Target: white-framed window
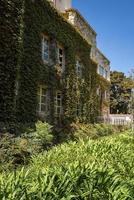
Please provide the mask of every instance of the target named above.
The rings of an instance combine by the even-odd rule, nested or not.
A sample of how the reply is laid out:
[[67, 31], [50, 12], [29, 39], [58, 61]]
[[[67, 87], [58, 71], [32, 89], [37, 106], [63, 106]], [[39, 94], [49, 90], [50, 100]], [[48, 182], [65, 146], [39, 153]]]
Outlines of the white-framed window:
[[19, 82], [20, 81], [16, 80], [15, 85], [15, 96], [18, 96], [19, 86]]
[[46, 62], [49, 62], [49, 53], [50, 47], [49, 38], [47, 36], [43, 35], [42, 40], [42, 60]]
[[108, 91], [105, 91], [105, 100], [108, 100], [109, 99], [109, 95]]
[[98, 71], [100, 75], [107, 79], [108, 77], [108, 70], [107, 70], [102, 66], [100, 64], [99, 69]]
[[104, 68], [101, 66], [99, 66], [99, 74], [104, 77]]
[[108, 100], [108, 91], [102, 91], [101, 94], [102, 100]]
[[56, 117], [60, 117], [60, 116], [62, 113], [62, 93], [59, 91], [57, 91], [55, 97], [55, 113]]
[[48, 101], [49, 103], [49, 98], [48, 91], [44, 86], [40, 85], [38, 88], [38, 94], [37, 92], [38, 98], [38, 110], [37, 110], [39, 114], [43, 114], [43, 115], [47, 116], [49, 111], [49, 106]]
[[76, 72], [78, 77], [82, 77], [82, 64], [80, 60], [78, 59], [76, 59]]
[[105, 77], [107, 80], [108, 76], [108, 72], [109, 71], [105, 70]]
[[96, 92], [98, 97], [99, 95], [100, 97], [100, 88], [98, 87]]
[[62, 70], [63, 73], [65, 69], [65, 52], [64, 48], [60, 45], [58, 43], [58, 49], [56, 50], [58, 50], [57, 54], [58, 58], [58, 63]]

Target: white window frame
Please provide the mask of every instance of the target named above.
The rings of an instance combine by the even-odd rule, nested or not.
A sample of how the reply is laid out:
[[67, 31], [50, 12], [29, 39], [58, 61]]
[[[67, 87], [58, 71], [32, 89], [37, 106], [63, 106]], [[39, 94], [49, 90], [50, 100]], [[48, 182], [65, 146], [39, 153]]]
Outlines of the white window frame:
[[[48, 90], [44, 87], [46, 86], [40, 85], [38, 88], [38, 93], [37, 91], [38, 99], [38, 110], [37, 110], [39, 114], [42, 114], [46, 116], [49, 114], [49, 104], [48, 106], [49, 99]], [[42, 98], [44, 97], [45, 98], [45, 102], [42, 102]], [[45, 108], [45, 110], [42, 110], [42, 106], [46, 107]], [[43, 89], [44, 90], [46, 91], [44, 95], [43, 93]]]
[[108, 70], [105, 69], [105, 78], [108, 79]]
[[108, 91], [105, 91], [105, 100], [108, 100], [109, 96], [108, 98]]
[[[55, 115], [56, 117], [60, 117], [62, 113], [62, 95], [61, 91], [57, 91], [55, 97]], [[60, 97], [61, 98], [58, 97], [59, 95]], [[60, 111], [61, 112], [58, 111], [59, 109]], [[60, 103], [59, 104], [59, 102], [60, 102]]]
[[98, 87], [96, 92], [98, 97], [99, 95], [100, 97], [100, 88]]
[[99, 73], [102, 77], [103, 75], [103, 68], [100, 64], [99, 66]]
[[[48, 63], [50, 58], [50, 41], [48, 37], [48, 36], [43, 35], [42, 40], [42, 60], [46, 63]], [[45, 53], [45, 45], [46, 45], [47, 51]], [[45, 56], [45, 54], [48, 58], [46, 60]], [[45, 43], [46, 40], [47, 44], [47, 45]]]
[[99, 68], [98, 73], [103, 77], [107, 79], [108, 79], [108, 71], [109, 70], [105, 69], [105, 67], [104, 67], [100, 65], [99, 64]]
[[[57, 55], [58, 63], [61, 68], [62, 74], [65, 70], [65, 51], [62, 45], [58, 44], [57, 47], [57, 52], [58, 50]], [[60, 50], [62, 50], [62, 54], [61, 55]]]
[[83, 66], [79, 58], [77, 58], [76, 61], [76, 70], [77, 76], [81, 78], [82, 76], [82, 70]]

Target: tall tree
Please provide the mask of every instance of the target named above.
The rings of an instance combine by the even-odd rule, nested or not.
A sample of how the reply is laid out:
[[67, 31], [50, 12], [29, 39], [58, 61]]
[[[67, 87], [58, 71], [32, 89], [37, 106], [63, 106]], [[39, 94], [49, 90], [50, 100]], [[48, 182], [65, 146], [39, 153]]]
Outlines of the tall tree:
[[134, 85], [133, 81], [130, 77], [126, 77], [124, 73], [115, 71], [111, 72], [111, 83], [110, 100], [110, 110], [111, 114], [128, 114], [130, 113], [131, 101], [131, 92]]

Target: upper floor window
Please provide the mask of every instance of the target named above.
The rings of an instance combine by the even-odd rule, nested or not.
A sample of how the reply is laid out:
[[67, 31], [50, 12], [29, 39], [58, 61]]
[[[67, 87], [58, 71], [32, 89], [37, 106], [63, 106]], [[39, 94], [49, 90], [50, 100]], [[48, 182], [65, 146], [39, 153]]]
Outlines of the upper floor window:
[[82, 64], [78, 58], [76, 61], [76, 72], [78, 77], [82, 77]]
[[102, 76], [104, 76], [104, 68], [101, 66], [99, 66], [99, 74]]
[[100, 75], [107, 79], [108, 77], [108, 72], [104, 67], [100, 66], [99, 65], [99, 70], [98, 71]]
[[107, 80], [108, 76], [108, 72], [109, 71], [105, 70], [105, 77]]
[[42, 57], [43, 61], [48, 62], [49, 62], [49, 38], [47, 36], [43, 36], [42, 41]]
[[58, 56], [57, 54], [58, 58], [58, 63], [62, 70], [63, 72], [65, 68], [65, 55], [64, 48], [60, 45], [58, 45]]
[[48, 115], [49, 106], [48, 103], [49, 102], [48, 99], [49, 95], [48, 97], [48, 92], [44, 86], [39, 86], [38, 89], [38, 112], [45, 115]]

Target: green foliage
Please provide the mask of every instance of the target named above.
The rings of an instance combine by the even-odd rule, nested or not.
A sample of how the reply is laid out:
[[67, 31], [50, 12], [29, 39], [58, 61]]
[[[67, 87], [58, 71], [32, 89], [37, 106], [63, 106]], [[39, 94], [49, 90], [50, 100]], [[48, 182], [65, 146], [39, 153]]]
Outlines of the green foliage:
[[8, 133], [5, 133], [5, 134], [1, 136], [0, 143], [0, 171], [10, 170], [21, 166], [23, 165], [27, 165], [28, 164], [32, 154], [33, 155], [34, 155], [43, 151], [49, 148], [50, 148], [53, 143], [52, 127], [48, 124], [47, 123], [37, 122], [36, 125], [36, 131], [33, 132], [33, 130], [27, 130], [28, 132], [20, 135], [22, 136], [15, 137], [15, 136]]
[[13, 169], [14, 169], [19, 166], [23, 165], [27, 165], [29, 161], [30, 157], [30, 152], [29, 152], [27, 147], [28, 145], [27, 140], [23, 138], [16, 138], [15, 136], [8, 133], [5, 133], [5, 134], [1, 136], [0, 141], [0, 171], [7, 171]]
[[95, 128], [97, 132], [98, 136], [107, 136], [115, 133], [115, 129], [114, 126], [110, 125], [106, 124], [108, 125], [102, 124], [97, 124], [96, 123]]
[[131, 95], [131, 91], [134, 86], [134, 83], [131, 78], [127, 78], [124, 74], [125, 73], [115, 71], [113, 72], [111, 72], [111, 88], [110, 105], [111, 113], [114, 114], [126, 114], [130, 113]]
[[73, 134], [74, 138], [74, 140], [78, 140], [80, 139], [87, 140], [85, 139], [89, 140], [89, 138], [94, 139], [95, 139], [99, 136], [97, 136], [97, 132], [93, 125], [89, 124], [84, 124], [76, 123], [78, 124], [74, 124], [73, 127], [75, 130]]
[[122, 131], [118, 129], [118, 127], [107, 124], [87, 124], [75, 123], [77, 124], [72, 124], [72, 138], [75, 140], [84, 139], [82, 140], [96, 139], [100, 137], [111, 135], [118, 132], [120, 132]]
[[[37, 87], [40, 83], [45, 85], [50, 91], [50, 115], [48, 121], [55, 122], [54, 109], [54, 97], [56, 91], [62, 91], [63, 101], [63, 119], [64, 123], [69, 123], [76, 120], [76, 109], [79, 98], [78, 94], [82, 92], [83, 99], [82, 104], [83, 110], [85, 110], [84, 116], [79, 116], [80, 120], [90, 122], [95, 120], [98, 113], [99, 108], [97, 99], [96, 92], [98, 77], [96, 71], [96, 65], [89, 58], [91, 47], [81, 36], [73, 26], [69, 24], [65, 18], [52, 7], [50, 5], [46, 0], [42, 1], [36, 1], [32, 2], [29, 0], [25, 2], [24, 25], [24, 36], [22, 56], [22, 61], [20, 69], [20, 84], [18, 104], [18, 116], [21, 121], [36, 121], [37, 117], [36, 113], [37, 101]], [[41, 46], [42, 34], [48, 34], [50, 41], [50, 49], [51, 63], [47, 64], [43, 63], [41, 57]], [[66, 60], [65, 72], [61, 74], [58, 69], [57, 50], [57, 45], [59, 43], [63, 46], [65, 50]], [[83, 75], [82, 79], [77, 78], [76, 69], [75, 62], [76, 64], [76, 56], [78, 53], [83, 64]]]
[[68, 144], [63, 144], [49, 151], [32, 158], [32, 162], [28, 169], [24, 168], [13, 173], [5, 174], [4, 173], [0, 175], [0, 196], [1, 200], [14, 200], [18, 199], [29, 200], [36, 199], [40, 200], [44, 199], [57, 200], [61, 199], [84, 200], [90, 199], [95, 200], [125, 200], [134, 199], [134, 179], [133, 181], [134, 173], [133, 168], [134, 158], [133, 154], [134, 142], [134, 137], [127, 134], [122, 134], [112, 137], [106, 137], [100, 140], [89, 140], [85, 142], [81, 141], [77, 142], [71, 142]]
[[[82, 122], [95, 122], [97, 117], [100, 112], [100, 101], [96, 94], [96, 91], [99, 84], [102, 88], [107, 85], [106, 81], [100, 79], [96, 72], [97, 65], [89, 58], [91, 47], [72, 25], [57, 11], [50, 4], [47, 0], [14, 0], [16, 1], [8, 0], [0, 0], [0, 8], [2, 16], [1, 20], [2, 28], [0, 32], [2, 48], [4, 50], [0, 52], [0, 56], [5, 59], [1, 62], [2, 66], [0, 68], [1, 72], [0, 91], [1, 100], [0, 107], [0, 122], [15, 122], [15, 117], [18, 124], [35, 124], [38, 118], [37, 113], [37, 88], [39, 84], [43, 84], [50, 92], [50, 106], [49, 115], [47, 120], [51, 123], [55, 123], [54, 106], [54, 98], [56, 91], [62, 91], [63, 101], [63, 113], [62, 120], [63, 124], [70, 124], [78, 119]], [[48, 35], [50, 40], [50, 53], [51, 61], [47, 64], [42, 61], [41, 54], [41, 48], [42, 34]], [[66, 60], [65, 72], [62, 75], [59, 71], [57, 56], [57, 48], [59, 42], [64, 47]], [[81, 79], [77, 77], [75, 62], [78, 54], [83, 64], [82, 77]], [[81, 100], [82, 112], [82, 116], [76, 116], [77, 101]], [[15, 94], [15, 89], [17, 92], [17, 97]]]
[[[29, 144], [28, 146], [32, 147], [34, 144], [38, 146], [37, 150], [40, 146], [40, 150], [46, 149], [49, 146], [51, 146], [53, 139], [52, 130], [52, 126], [45, 122], [44, 123], [40, 121], [39, 120], [36, 124], [36, 131], [34, 131], [36, 132], [26, 133], [23, 135], [20, 136], [23, 137], [27, 139]], [[32, 150], [31, 148], [31, 153], [33, 153], [33, 148]]]
[[1, 15], [0, 20], [0, 50], [1, 48], [0, 55], [0, 61], [1, 59], [0, 66], [0, 123], [0, 129], [4, 127], [2, 126], [7, 126], [8, 128], [13, 127], [13, 126], [15, 122], [15, 100], [16, 102], [15, 89], [16, 81], [18, 64], [19, 50], [19, 43], [20, 29], [20, 25], [22, 13], [22, 0], [13, 0], [15, 1], [7, 0], [1, 0], [0, 3], [0, 11]]

